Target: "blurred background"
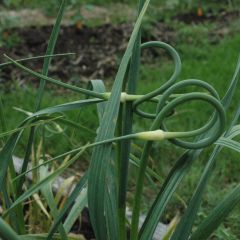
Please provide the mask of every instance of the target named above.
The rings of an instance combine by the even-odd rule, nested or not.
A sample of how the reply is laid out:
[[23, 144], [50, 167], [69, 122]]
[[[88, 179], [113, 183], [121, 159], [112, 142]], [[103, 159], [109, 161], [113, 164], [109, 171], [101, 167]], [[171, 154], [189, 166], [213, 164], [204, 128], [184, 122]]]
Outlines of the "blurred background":
[[[73, 52], [77, 55], [72, 59], [60, 59], [50, 72], [55, 75], [73, 81], [82, 81], [95, 78], [108, 78], [113, 76], [116, 72], [118, 60], [125, 48], [136, 18], [137, 0], [124, 1], [108, 0], [104, 1], [96, 0], [85, 1], [75, 0], [69, 0], [56, 52]], [[143, 27], [143, 41], [154, 40], [165, 41], [177, 48], [180, 54], [185, 54], [186, 47], [192, 60], [205, 57], [209, 50], [229, 39], [237, 36], [239, 28], [239, 11], [240, 1], [223, 0], [219, 1], [187, 0], [152, 0]], [[0, 60], [3, 62], [2, 53], [7, 53], [15, 58], [44, 54], [49, 36], [59, 5], [59, 0], [5, 0], [0, 2]], [[6, 69], [2, 74], [1, 81], [10, 77]], [[152, 50], [148, 55], [155, 58], [159, 55], [156, 50]], [[15, 71], [11, 71], [11, 80], [16, 79]], [[229, 48], [225, 56], [232, 53]], [[235, 61], [234, 56], [230, 58]]]
[[[240, 46], [240, 0], [152, 0], [143, 24], [143, 41], [158, 40], [169, 43], [179, 52], [183, 65], [182, 73], [178, 80], [193, 78], [203, 80], [213, 85], [219, 93], [223, 97], [233, 75], [239, 54]], [[91, 0], [87, 1], [69, 0], [55, 52], [60, 53], [76, 53], [72, 56], [54, 58], [48, 74], [56, 79], [82, 87], [86, 87], [90, 79], [103, 79], [106, 85], [110, 89], [123, 53], [126, 48], [137, 14], [137, 0]], [[59, 6], [60, 0], [0, 0], [0, 63], [5, 62], [4, 53], [15, 59], [40, 55], [44, 55]], [[0, 69], [0, 94], [3, 100], [6, 111], [8, 130], [12, 129], [34, 109], [34, 101], [39, 81], [13, 66]], [[89, 108], [80, 112], [67, 113], [67, 117], [82, 124], [84, 130], [80, 133], [73, 132], [55, 125], [48, 127], [48, 143], [46, 149], [47, 153], [52, 156], [92, 140], [97, 127], [96, 112], [94, 108]], [[218, 163], [199, 216], [199, 221], [203, 218], [216, 201], [227, 191], [233, 188], [240, 179], [239, 174], [240, 169], [239, 156], [224, 150]], [[142, 62], [138, 90], [138, 94], [144, 94], [156, 88], [170, 77], [173, 70], [172, 60], [162, 51], [155, 49], [150, 49], [142, 52]], [[177, 111], [175, 117], [169, 120], [169, 128], [177, 131], [192, 129], [198, 127], [207, 119], [212, 110], [198, 103], [191, 103], [188, 107]], [[193, 167], [193, 169], [185, 180], [179, 192], [181, 199], [177, 197], [173, 201], [171, 208], [162, 220], [167, 223], [180, 211], [184, 209], [198, 179], [200, 172], [206, 162], [210, 149]], [[165, 177], [182, 150], [178, 149], [172, 152], [172, 145], [168, 143], [163, 143], [160, 148], [158, 144], [154, 147], [151, 166], [160, 176]], [[54, 86], [47, 84], [42, 107], [51, 106], [69, 101], [77, 100], [82, 97], [76, 94]], [[212, 239], [240, 239], [240, 209], [238, 208], [217, 231]], [[134, 131], [146, 130], [151, 123], [149, 120], [143, 120], [136, 117]], [[43, 62], [38, 60], [25, 63], [29, 67], [36, 71], [41, 72]], [[27, 137], [27, 133], [17, 148], [16, 154], [21, 158]], [[85, 155], [84, 165], [76, 166], [75, 171], [83, 171], [88, 164], [89, 155]], [[235, 109], [240, 95], [239, 87], [231, 107], [231, 111]], [[155, 194], [153, 189], [147, 188], [145, 192], [146, 199]], [[147, 106], [148, 110], [154, 109], [154, 106]], [[149, 203], [147, 199], [145, 204], [146, 210]], [[228, 115], [228, 120], [232, 118], [231, 112]]]

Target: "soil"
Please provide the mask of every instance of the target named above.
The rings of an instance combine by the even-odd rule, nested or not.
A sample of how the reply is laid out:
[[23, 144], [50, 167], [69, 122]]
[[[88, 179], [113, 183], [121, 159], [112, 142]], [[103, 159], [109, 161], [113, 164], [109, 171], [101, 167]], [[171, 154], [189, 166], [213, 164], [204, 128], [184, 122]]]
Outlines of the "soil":
[[82, 212], [81, 218], [80, 222], [79, 219], [73, 226], [71, 230], [72, 233], [80, 234], [84, 236], [86, 240], [91, 240], [95, 239], [95, 236], [92, 227], [90, 223], [90, 218], [89, 213], [87, 208], [84, 208]]
[[[114, 76], [117, 70], [120, 57], [126, 48], [133, 26], [132, 24], [127, 23], [123, 23], [118, 25], [105, 24], [95, 27], [89, 27], [82, 25], [64, 25], [61, 29], [55, 52], [60, 53], [73, 52], [75, 56], [61, 57], [55, 58], [50, 68], [50, 75], [62, 81], [68, 81], [77, 84], [88, 81], [88, 79], [105, 79]], [[6, 53], [15, 59], [32, 56], [44, 55], [52, 28], [52, 26], [40, 26], [36, 27], [13, 28], [3, 32], [7, 42], [15, 37], [20, 41], [9, 49], [6, 43], [0, 50], [0, 62], [6, 61], [1, 54]], [[215, 40], [213, 42], [215, 45], [217, 39], [219, 39], [225, 35], [229, 34], [228, 27], [233, 18], [239, 17], [239, 11], [229, 12], [223, 11], [216, 15], [209, 13], [200, 18], [195, 14], [191, 13], [178, 15], [172, 18], [173, 20], [190, 24], [196, 24], [208, 22], [217, 22], [218, 26], [215, 31], [210, 33], [210, 37]], [[149, 29], [144, 29], [143, 41], [156, 40], [160, 40], [174, 45], [176, 38], [175, 30], [163, 22], [158, 22]], [[6, 67], [0, 73], [0, 83], [4, 83], [5, 88], [11, 84], [13, 80], [18, 80], [19, 85], [30, 81], [37, 82], [37, 80], [24, 73], [15, 67]], [[42, 60], [36, 60], [33, 62], [24, 63], [29, 67], [40, 72], [42, 67]], [[153, 49], [143, 53], [152, 59], [158, 56], [158, 51]], [[144, 61], [150, 58], [143, 56]]]
[[192, 12], [185, 13], [178, 15], [172, 18], [178, 21], [183, 22], [187, 24], [197, 24], [207, 22], [211, 22], [226, 23], [234, 18], [240, 17], [239, 16], [239, 11], [236, 10], [232, 11], [226, 11], [225, 9], [221, 9], [216, 13], [215, 13], [212, 11], [211, 10], [201, 16], [198, 16], [196, 13]]
[[[132, 24], [125, 23], [115, 26], [107, 24], [97, 27], [91, 28], [84, 26], [80, 27], [72, 26], [66, 26], [62, 27], [55, 51], [57, 53], [64, 53], [71, 52], [76, 54], [71, 57], [63, 57], [52, 60], [54, 61], [50, 68], [50, 75], [66, 81], [70, 81], [76, 83], [80, 81], [85, 81], [90, 78], [92, 79], [97, 78], [104, 79], [114, 75], [116, 72], [119, 58], [125, 49], [132, 30]], [[52, 26], [44, 26], [40, 27], [35, 27], [12, 29], [6, 35], [18, 34], [16, 35], [21, 39], [21, 43], [9, 50], [5, 48], [0, 49], [0, 62], [4, 61], [2, 54], [6, 53], [15, 59], [31, 56], [44, 55], [47, 44], [52, 28]], [[23, 83], [30, 78], [14, 67], [8, 67], [3, 69], [1, 79], [5, 80], [5, 84], [12, 79], [25, 79]], [[173, 30], [163, 25], [162, 25], [157, 35], [151, 36], [143, 40], [152, 40], [161, 39], [168, 42], [172, 40], [174, 36]], [[41, 71], [42, 65], [42, 61], [39, 60], [26, 64], [31, 68], [37, 71]], [[155, 56], [156, 51], [152, 50], [151, 56]]]

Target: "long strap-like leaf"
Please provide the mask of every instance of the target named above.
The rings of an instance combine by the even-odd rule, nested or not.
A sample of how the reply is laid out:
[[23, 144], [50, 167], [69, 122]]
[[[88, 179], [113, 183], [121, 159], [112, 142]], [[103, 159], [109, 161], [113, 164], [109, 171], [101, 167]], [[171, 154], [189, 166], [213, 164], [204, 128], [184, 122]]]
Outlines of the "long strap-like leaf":
[[[105, 203], [104, 205], [106, 190], [106, 171], [110, 162], [111, 148], [111, 144], [100, 146], [94, 148], [91, 160], [89, 171], [88, 206], [89, 204], [91, 222], [93, 226], [96, 237], [99, 240], [107, 240], [107, 233], [105, 215]], [[105, 112], [99, 128], [99, 132], [96, 141], [101, 141], [113, 137], [115, 130], [118, 114], [120, 103], [120, 94], [121, 94], [124, 77], [128, 67], [129, 61], [132, 55], [132, 51], [140, 28], [143, 17], [147, 9], [150, 0], [147, 0], [142, 10], [136, 23], [131, 37], [126, 51], [121, 62], [120, 66], [115, 79], [110, 98], [106, 106]], [[112, 221], [117, 221], [117, 219], [112, 219]]]
[[85, 173], [85, 174], [77, 184], [65, 203], [64, 206], [59, 213], [58, 217], [55, 220], [53, 225], [50, 230], [46, 240], [51, 240], [54, 234], [57, 230], [59, 225], [63, 220], [66, 214], [69, 210], [77, 197], [78, 197], [80, 192], [86, 187], [88, 178], [88, 172]]
[[[118, 207], [119, 229], [120, 239], [123, 240], [127, 238], [126, 219], [126, 206], [127, 184], [128, 178], [129, 158], [131, 150], [131, 140], [125, 140], [118, 142], [120, 150], [118, 158], [119, 185], [118, 194]], [[132, 57], [129, 66], [129, 73], [126, 77], [127, 81], [126, 88], [125, 90], [127, 94], [136, 94], [138, 80], [139, 78], [140, 61], [141, 51], [141, 28], [140, 28], [134, 47]], [[133, 102], [126, 102], [121, 109], [122, 112], [119, 121], [121, 131], [121, 135], [127, 135], [132, 133], [133, 119]], [[138, 13], [139, 15], [144, 5], [145, 0], [139, 0]]]
[[18, 236], [6, 222], [1, 218], [0, 219], [0, 235], [1, 239], [6, 240], [20, 240], [20, 238]]
[[210, 214], [198, 228], [193, 234], [190, 239], [191, 240], [197, 240], [208, 239], [210, 236], [217, 228], [223, 221], [228, 214], [236, 207], [236, 205], [240, 203], [240, 185], [238, 185], [233, 191], [218, 204]]
[[[46, 55], [52, 55], [54, 51], [58, 37], [60, 29], [61, 23], [63, 16], [65, 8], [66, 3], [67, 1], [66, 0], [62, 0], [61, 4], [56, 20], [54, 27], [53, 27], [49, 41], [46, 52]], [[46, 81], [43, 79], [41, 79], [36, 103], [35, 110], [38, 111], [40, 107]], [[49, 68], [52, 58], [53, 57], [46, 57], [48, 58], [44, 58], [44, 60], [42, 74], [46, 76], [48, 75]]]
[[[60, 27], [64, 12], [66, 3], [66, 0], [62, 0], [56, 20], [56, 21], [53, 27], [49, 41], [46, 52], [46, 55], [52, 55], [54, 52], [55, 47], [59, 33]], [[25, 172], [27, 168], [29, 161], [35, 134], [35, 129], [36, 128], [32, 127], [29, 135], [25, 152], [25, 154], [22, 167], [21, 172]], [[37, 94], [34, 111], [36, 112], [40, 109], [41, 103], [43, 96], [46, 80], [42, 79], [41, 78], [39, 88]], [[47, 76], [52, 57], [50, 56], [51, 57], [44, 58], [42, 73], [44, 76]], [[24, 178], [20, 178], [18, 181], [18, 194], [22, 193], [21, 192], [24, 181]]]

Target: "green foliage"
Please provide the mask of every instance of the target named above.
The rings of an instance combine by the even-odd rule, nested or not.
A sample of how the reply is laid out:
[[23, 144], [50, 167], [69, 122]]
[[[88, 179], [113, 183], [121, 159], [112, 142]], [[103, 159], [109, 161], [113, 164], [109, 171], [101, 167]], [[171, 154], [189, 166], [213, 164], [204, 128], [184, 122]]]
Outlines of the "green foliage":
[[[63, 0], [49, 42], [44, 61], [42, 73], [36, 72], [24, 66], [21, 62], [34, 60], [30, 59], [15, 61], [6, 55], [8, 62], [40, 80], [40, 84], [34, 104], [32, 112], [22, 111], [28, 115], [13, 131], [7, 132], [6, 115], [4, 105], [0, 102], [1, 126], [4, 132], [0, 137], [10, 136], [3, 139], [3, 144], [0, 153], [1, 164], [0, 173], [0, 181], [1, 201], [3, 205], [3, 215], [0, 221], [0, 236], [4, 239], [25, 239], [33, 237], [26, 227], [23, 204], [28, 204], [29, 211], [35, 213], [38, 218], [39, 209], [50, 209], [48, 221], [53, 227], [41, 226], [40, 232], [48, 232], [48, 235], [35, 236], [36, 239], [42, 238], [50, 240], [55, 238], [67, 239], [72, 226], [80, 211], [86, 204], [87, 199], [91, 222], [97, 240], [112, 239], [127, 240], [127, 229], [126, 212], [129, 175], [127, 170], [132, 163], [137, 168], [134, 194], [133, 212], [130, 227], [130, 240], [146, 240], [151, 239], [159, 221], [184, 178], [188, 176], [193, 163], [199, 158], [207, 147], [216, 145], [206, 162], [203, 170], [198, 176], [198, 182], [184, 213], [169, 239], [173, 240], [182, 239], [207, 239], [218, 227], [240, 201], [240, 185], [235, 186], [230, 193], [226, 192], [224, 196], [201, 222], [194, 226], [204, 197], [204, 193], [217, 164], [216, 157], [221, 153], [223, 146], [239, 152], [240, 144], [235, 138], [240, 134], [239, 125], [240, 105], [234, 106], [234, 117], [230, 116], [227, 123], [225, 118], [228, 113], [238, 82], [240, 71], [240, 58], [231, 81], [224, 92], [224, 98], [220, 97], [218, 93], [209, 83], [196, 79], [190, 79], [178, 81], [182, 67], [180, 58], [176, 50], [171, 46], [165, 43], [157, 41], [153, 42], [141, 43], [141, 36], [143, 20], [150, 1], [139, 1], [139, 14], [125, 53], [122, 59], [112, 87], [111, 92], [107, 92], [103, 81], [99, 80], [91, 81], [92, 89], [86, 89], [62, 82], [48, 76], [48, 70], [54, 51], [66, 2]], [[176, 146], [185, 150], [184, 154], [177, 156], [175, 162], [168, 174], [149, 209], [143, 224], [139, 230], [139, 220], [146, 176], [154, 184], [153, 177], [158, 180], [163, 178], [148, 167], [150, 154], [153, 149], [153, 142], [159, 142], [161, 147], [167, 141], [171, 145], [171, 154]], [[173, 61], [173, 72], [169, 80], [149, 92], [142, 95], [136, 94], [139, 85], [140, 59], [140, 52], [146, 48], [157, 48], [165, 50]], [[54, 179], [65, 171], [88, 151], [91, 155], [90, 165], [82, 178], [76, 182], [76, 186], [68, 197], [58, 209], [58, 202], [52, 191], [51, 186]], [[83, 130], [96, 134], [95, 142], [74, 146], [70, 151], [60, 152], [54, 157], [48, 157], [46, 153], [46, 135], [47, 131], [54, 133], [56, 129], [61, 129], [57, 132], [60, 136], [70, 132], [63, 131], [64, 126], [81, 134]], [[178, 118], [175, 112], [181, 107], [187, 110], [185, 103], [201, 101], [204, 107], [211, 106], [205, 125], [195, 130], [183, 129], [181, 124], [177, 121], [172, 125], [173, 131], [167, 129], [169, 119]], [[42, 108], [45, 86], [47, 82], [85, 96], [80, 100], [56, 104]], [[79, 118], [74, 122], [67, 118], [67, 112], [78, 112], [83, 109], [94, 106], [97, 113], [96, 132], [79, 124]], [[24, 162], [20, 174], [15, 171], [12, 159], [13, 153], [27, 132], [27, 139], [24, 143]], [[141, 117], [141, 121], [149, 121], [149, 126], [141, 132], [134, 132], [134, 115]], [[185, 28], [178, 33], [182, 41], [189, 39], [190, 29]], [[29, 186], [24, 177], [27, 172], [33, 172], [33, 183]], [[194, 34], [207, 35], [207, 30], [201, 26], [194, 29]], [[39, 148], [36, 145], [36, 127], [41, 127]], [[141, 141], [145, 144], [137, 155], [134, 147]], [[153, 112], [141, 105], [153, 104]], [[55, 169], [53, 164], [58, 160], [62, 160], [59, 166]], [[41, 196], [45, 201], [36, 200], [36, 194]], [[207, 42], [192, 42], [197, 46]], [[35, 214], [30, 214], [30, 220], [36, 218]], [[54, 170], [49, 173], [44, 165]], [[27, 170], [31, 158], [32, 168]], [[50, 131], [50, 121], [55, 128]], [[64, 216], [71, 211], [67, 218]], [[58, 231], [60, 235], [53, 235]], [[37, 227], [32, 224], [33, 230]], [[196, 57], [193, 62], [198, 62]], [[5, 62], [0, 67], [6, 66]], [[8, 221], [12, 228], [5, 222]], [[33, 203], [28, 199], [35, 200]], [[30, 128], [30, 132], [25, 131]], [[82, 116], [86, 119], [87, 115]]]
[[19, 20], [15, 18], [1, 16], [1, 13], [0, 15], [0, 47], [5, 46], [6, 46], [6, 48], [10, 49], [16, 46], [21, 44], [21, 38], [15, 33], [9, 33], [8, 29], [15, 25], [15, 23]]
[[187, 44], [192, 45], [195, 47], [204, 47], [208, 42], [209, 26], [210, 28], [209, 23], [207, 26], [205, 25], [200, 24], [196, 25], [184, 25], [183, 23], [182, 27], [180, 24], [179, 29], [179, 30], [177, 33], [177, 42], [179, 43], [183, 42]]

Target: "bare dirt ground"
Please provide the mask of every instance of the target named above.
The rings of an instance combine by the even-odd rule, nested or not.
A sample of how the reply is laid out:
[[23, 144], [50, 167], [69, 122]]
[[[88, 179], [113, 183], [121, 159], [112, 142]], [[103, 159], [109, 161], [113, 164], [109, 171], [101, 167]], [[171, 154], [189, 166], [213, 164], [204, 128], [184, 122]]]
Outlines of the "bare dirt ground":
[[[55, 77], [64, 81], [70, 81], [76, 84], [92, 79], [98, 78], [103, 79], [108, 78], [114, 75], [117, 69], [119, 59], [125, 49], [133, 27], [133, 20], [136, 14], [130, 9], [122, 6], [125, 10], [126, 17], [130, 23], [110, 24], [111, 17], [110, 13], [115, 11], [108, 11], [104, 8], [96, 7], [90, 11], [86, 9], [82, 9], [83, 17], [97, 22], [100, 18], [102, 24], [95, 26], [86, 25], [84, 21], [76, 24], [71, 21], [72, 12], [67, 12], [59, 37], [55, 52], [60, 53], [72, 52], [76, 55], [69, 57], [63, 57], [54, 59], [50, 69], [50, 74]], [[7, 15], [12, 18], [19, 19], [18, 26], [13, 26], [4, 30], [2, 34], [6, 41], [0, 48], [0, 62], [4, 62], [3, 52], [16, 59], [32, 56], [44, 55], [54, 20], [38, 11], [23, 10], [20, 12], [2, 12], [0, 16]], [[178, 23], [181, 22], [185, 24], [199, 24], [216, 23], [216, 27], [209, 35], [214, 39], [220, 39], [229, 34], [229, 26], [233, 20], [239, 17], [239, 12], [227, 12], [223, 11], [217, 14], [209, 13], [201, 17], [191, 13], [174, 16], [172, 20]], [[149, 28], [144, 29], [143, 41], [156, 40], [160, 40], [175, 45], [176, 35], [176, 29], [163, 21], [159, 20]], [[0, 84], [4, 82], [4, 86], [8, 86], [12, 81], [21, 79], [21, 84], [33, 79], [29, 76], [23, 73], [14, 67], [6, 67], [0, 71]], [[24, 64], [37, 71], [41, 71], [42, 65], [42, 61], [39, 60]], [[158, 56], [158, 51], [153, 49], [147, 52], [143, 59], [154, 58]], [[6, 44], [16, 37], [18, 41], [14, 46], [10, 47]]]
[[[72, 57], [63, 57], [55, 59], [50, 69], [51, 74], [66, 81], [70, 81], [75, 82], [80, 80], [83, 81], [90, 78], [106, 78], [112, 76], [116, 71], [119, 57], [125, 49], [132, 30], [132, 24], [124, 23], [117, 25], [105, 24], [98, 27], [91, 27], [83, 26], [79, 29], [74, 25], [62, 27], [59, 37], [55, 52], [58, 53], [62, 53], [71, 52], [76, 54]], [[49, 37], [51, 32], [52, 26], [40, 26], [36, 27], [15, 28], [8, 31], [7, 35], [17, 34], [18, 38], [21, 39], [21, 43], [11, 49], [4, 48], [0, 49], [0, 59], [2, 63], [4, 60], [2, 54], [6, 53], [15, 59], [31, 56], [44, 55]], [[172, 29], [164, 25], [161, 26], [161, 32], [158, 27], [159, 36], [150, 36], [143, 40], [155, 40], [160, 39], [167, 42], [171, 42], [174, 37], [174, 33]], [[3, 69], [1, 78], [6, 80], [5, 81], [18, 78], [22, 78], [22, 72], [17, 69], [12, 67]], [[27, 65], [37, 71], [40, 71], [42, 66], [42, 61], [35, 61]], [[152, 50], [152, 56], [154, 56], [156, 51]]]

